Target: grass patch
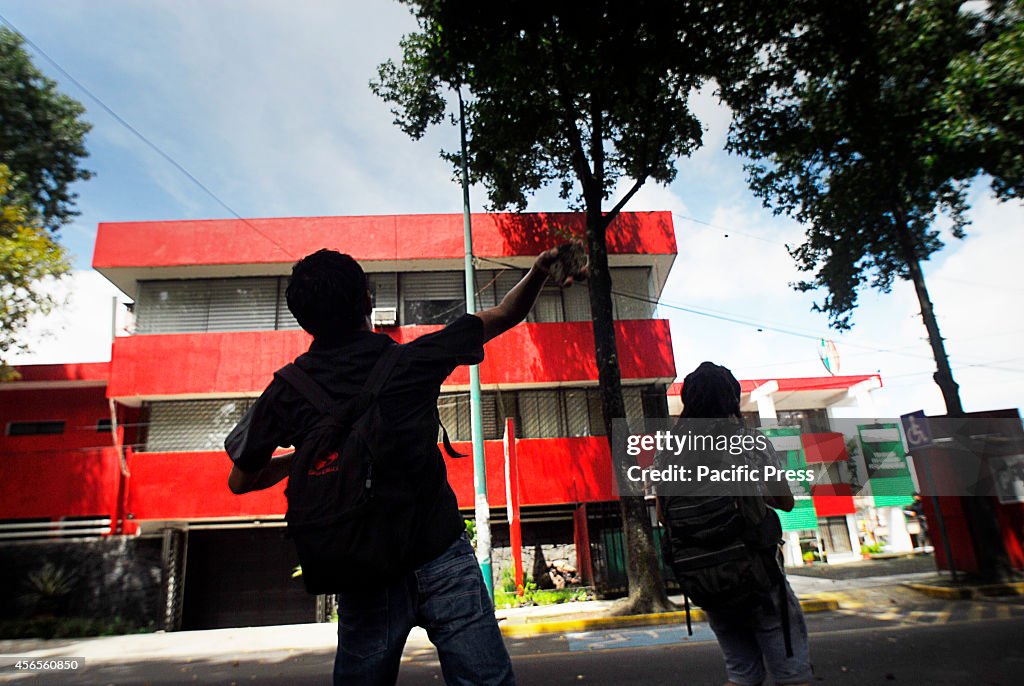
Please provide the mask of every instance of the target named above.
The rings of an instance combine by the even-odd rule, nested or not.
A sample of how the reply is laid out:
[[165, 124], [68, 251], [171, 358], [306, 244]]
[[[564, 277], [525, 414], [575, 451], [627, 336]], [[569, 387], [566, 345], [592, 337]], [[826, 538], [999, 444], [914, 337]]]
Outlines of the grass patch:
[[496, 609], [504, 609], [529, 606], [551, 605], [572, 602], [577, 602], [594, 599], [594, 595], [591, 589], [583, 587], [572, 587], [574, 588], [544, 590], [528, 588], [520, 598], [514, 591], [495, 590], [495, 603]]
[[15, 639], [38, 638], [46, 639], [61, 638], [75, 638], [143, 633], [149, 633], [155, 630], [153, 626], [141, 627], [134, 623], [118, 618], [111, 620], [104, 620], [82, 617], [54, 617], [50, 616], [27, 619], [0, 621], [0, 639]]

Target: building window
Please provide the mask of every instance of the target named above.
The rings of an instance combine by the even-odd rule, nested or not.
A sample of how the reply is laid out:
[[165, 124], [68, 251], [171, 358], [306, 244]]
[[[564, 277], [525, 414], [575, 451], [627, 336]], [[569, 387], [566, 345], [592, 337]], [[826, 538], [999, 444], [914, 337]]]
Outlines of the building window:
[[7, 436], [13, 436], [55, 435], [65, 433], [65, 421], [60, 421], [46, 421], [12, 422], [8, 423], [7, 428]]
[[[601, 436], [605, 435], [598, 388], [570, 388], [564, 389], [517, 391], [504, 391], [482, 394], [482, 412], [485, 440], [494, 440], [503, 438], [506, 418], [514, 419], [517, 438], [547, 438]], [[441, 394], [438, 401], [439, 416], [451, 440], [471, 441], [469, 393]], [[636, 386], [628, 386], [623, 389], [627, 418], [643, 418], [642, 389]]]
[[612, 279], [613, 303], [613, 315], [616, 320], [639, 319], [649, 319], [653, 317], [655, 307], [649, 282], [650, 276], [650, 269], [646, 267], [632, 267], [630, 268], [614, 268], [610, 270]]
[[826, 433], [832, 431], [826, 409], [810, 409], [808, 410], [777, 411], [777, 425], [782, 426], [799, 426], [801, 433]]
[[547, 391], [523, 391], [518, 394], [518, 400], [520, 416], [522, 427], [521, 437], [536, 438], [562, 437], [567, 435], [566, 421], [564, 415], [564, 402], [559, 391], [551, 390]]
[[253, 403], [254, 399], [237, 398], [233, 399], [166, 401], [148, 403], [148, 420], [144, 451], [151, 452], [222, 451], [225, 438]]
[[[439, 396], [438, 403], [439, 416], [441, 423], [452, 441], [471, 441], [472, 435], [469, 393], [446, 393]], [[510, 416], [505, 412], [515, 405], [503, 397], [499, 402], [499, 395], [504, 396], [509, 394], [481, 393], [481, 409], [484, 440], [495, 440], [503, 437], [505, 417], [515, 416], [513, 408]], [[439, 442], [442, 436], [439, 430]]]
[[401, 301], [401, 325], [430, 324], [448, 324], [466, 312], [465, 303], [465, 286], [464, 277], [461, 272], [414, 272], [399, 274], [399, 294]]
[[136, 310], [136, 332], [142, 334], [189, 332], [258, 330], [272, 330], [276, 328], [289, 328], [278, 326], [280, 303], [284, 296], [279, 277], [256, 277], [251, 278], [199, 279], [192, 280], [146, 281], [140, 282]]
[[[570, 388], [532, 391], [502, 391], [481, 393], [482, 422], [485, 440], [501, 440], [507, 418], [514, 419], [517, 438], [554, 438], [605, 435], [597, 388]], [[256, 400], [249, 398], [209, 400], [158, 401], [147, 403], [143, 452], [191, 452], [222, 451], [225, 438]], [[472, 434], [468, 393], [442, 393], [438, 399], [438, 415], [452, 441], [470, 441]], [[643, 417], [642, 388], [638, 386], [623, 387], [628, 419]], [[106, 421], [106, 430], [110, 431], [109, 420], [100, 420], [98, 426]]]
[[751, 428], [757, 428], [761, 426], [761, 422], [760, 413], [756, 412], [741, 412], [743, 422], [746, 427]]
[[853, 550], [850, 536], [850, 532], [845, 516], [829, 517], [818, 520], [820, 534], [826, 554], [835, 553], [849, 553]]
[[[297, 329], [299, 325], [287, 308], [286, 293], [287, 277], [246, 277], [235, 278], [141, 281], [136, 302], [136, 333], [147, 334], [190, 332]], [[397, 307], [401, 324], [447, 324], [465, 312], [465, 279], [463, 271], [400, 272], [374, 272], [366, 275], [374, 307]], [[613, 314], [618, 319], [650, 318], [654, 311], [650, 286], [650, 269], [646, 267], [611, 268], [613, 284]], [[533, 322], [590, 321], [591, 317], [588, 288], [585, 284], [562, 289], [549, 284], [543, 290], [528, 317]], [[482, 309], [496, 306], [524, 275], [523, 269], [477, 270], [477, 306]]]

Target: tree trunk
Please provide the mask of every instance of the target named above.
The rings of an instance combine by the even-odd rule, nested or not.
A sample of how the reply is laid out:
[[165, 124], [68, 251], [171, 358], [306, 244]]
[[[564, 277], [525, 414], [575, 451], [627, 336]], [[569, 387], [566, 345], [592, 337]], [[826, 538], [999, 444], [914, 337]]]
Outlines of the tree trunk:
[[667, 611], [674, 609], [666, 593], [653, 541], [653, 533], [648, 509], [643, 495], [629, 495], [626, 489], [625, 466], [616, 459], [624, 456], [624, 451], [616, 451], [612, 442], [614, 434], [612, 430], [613, 419], [625, 417], [625, 412], [612, 309], [611, 284], [605, 235], [605, 221], [600, 211], [598, 198], [598, 210], [592, 210], [588, 201], [587, 220], [587, 237], [589, 253], [590, 287], [590, 298], [603, 419], [612, 454], [616, 480], [620, 487], [620, 510], [623, 521], [624, 542], [627, 561], [628, 598], [613, 611], [618, 614], [635, 614]]
[[[933, 376], [943, 395], [948, 417], [965, 417], [959, 394], [959, 386], [954, 380], [936, 318], [908, 225], [904, 221], [898, 232], [900, 245], [919, 301], [922, 316], [938, 369]], [[1012, 577], [1012, 568], [1006, 551], [992, 498], [984, 496], [964, 496], [961, 501], [972, 539], [979, 570], [977, 575], [980, 580], [988, 582], [1005, 581]]]
[[948, 416], [953, 417], [963, 416], [963, 410], [959, 394], [959, 388], [953, 377], [943, 342], [914, 245], [909, 232], [909, 228], [905, 223], [898, 230], [900, 244], [918, 297], [922, 317], [937, 366], [937, 370], [933, 376], [942, 393]]

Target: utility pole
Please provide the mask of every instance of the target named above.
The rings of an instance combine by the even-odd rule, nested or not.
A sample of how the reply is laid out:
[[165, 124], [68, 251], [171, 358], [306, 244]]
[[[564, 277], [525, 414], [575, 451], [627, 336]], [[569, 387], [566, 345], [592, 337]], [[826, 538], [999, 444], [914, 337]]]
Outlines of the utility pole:
[[[472, 449], [474, 465], [476, 541], [476, 553], [485, 584], [492, 601], [494, 597], [491, 552], [491, 535], [489, 521], [489, 506], [487, 494], [486, 465], [482, 421], [479, 365], [471, 365], [470, 370], [470, 402]], [[461, 89], [457, 88], [459, 107], [464, 228], [466, 312], [473, 315], [476, 311], [474, 257], [473, 256], [465, 116]]]

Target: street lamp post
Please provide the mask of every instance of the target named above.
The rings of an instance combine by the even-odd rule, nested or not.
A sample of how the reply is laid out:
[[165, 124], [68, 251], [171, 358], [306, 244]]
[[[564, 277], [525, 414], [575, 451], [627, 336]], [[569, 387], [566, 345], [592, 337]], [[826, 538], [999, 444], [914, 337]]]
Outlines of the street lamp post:
[[[486, 467], [482, 421], [479, 365], [471, 365], [470, 370], [470, 401], [472, 448], [474, 468], [476, 541], [476, 552], [488, 593], [493, 600], [494, 595], [491, 553], [491, 537], [489, 521], [489, 506], [487, 494]], [[459, 103], [464, 229], [466, 312], [472, 314], [476, 312], [474, 257], [473, 256], [465, 116], [461, 89], [457, 89]]]

